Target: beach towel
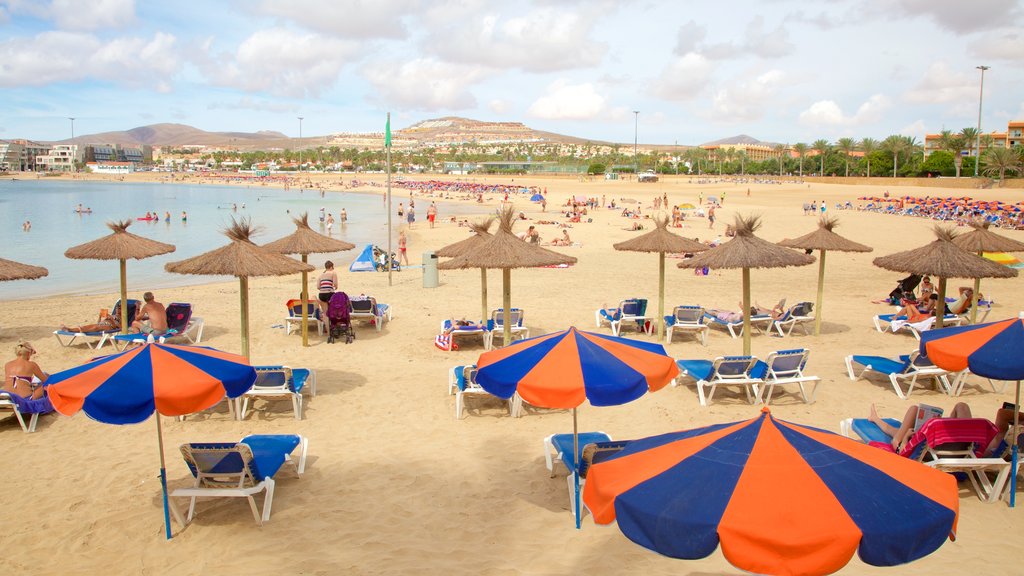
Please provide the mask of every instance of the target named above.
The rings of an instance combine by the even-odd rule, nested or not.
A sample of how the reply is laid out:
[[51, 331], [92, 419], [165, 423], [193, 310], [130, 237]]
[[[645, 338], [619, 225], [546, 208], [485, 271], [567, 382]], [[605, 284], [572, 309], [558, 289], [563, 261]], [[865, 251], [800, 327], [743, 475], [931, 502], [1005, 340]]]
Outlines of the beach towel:
[[454, 343], [452, 335], [447, 333], [443, 333], [436, 336], [434, 343], [437, 348], [444, 351], [456, 351], [459, 349], [457, 344]]
[[42, 398], [36, 399], [26, 398], [15, 393], [11, 392], [3, 392], [17, 408], [20, 413], [25, 414], [46, 414], [55, 410], [48, 397], [44, 395]]

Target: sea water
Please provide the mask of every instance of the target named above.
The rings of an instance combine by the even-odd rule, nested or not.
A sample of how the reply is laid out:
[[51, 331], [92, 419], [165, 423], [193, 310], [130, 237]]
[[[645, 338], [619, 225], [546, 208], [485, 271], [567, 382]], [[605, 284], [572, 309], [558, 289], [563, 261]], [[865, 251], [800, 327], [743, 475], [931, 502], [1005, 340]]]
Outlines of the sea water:
[[[261, 245], [290, 234], [296, 229], [290, 217], [308, 212], [311, 228], [325, 234], [327, 229], [319, 222], [321, 206], [336, 219], [331, 236], [355, 244], [357, 248], [343, 253], [309, 255], [309, 262], [318, 267], [329, 258], [341, 269], [355, 259], [366, 244], [387, 245], [386, 207], [382, 195], [353, 192], [327, 192], [322, 199], [318, 190], [292, 188], [287, 190], [258, 186], [250, 187], [159, 183], [54, 181], [42, 178], [33, 180], [0, 180], [0, 257], [47, 268], [50, 274], [40, 280], [0, 282], [0, 300], [29, 298], [62, 294], [90, 294], [116, 292], [119, 288], [119, 266], [117, 261], [66, 259], [65, 250], [111, 233], [105, 222], [126, 219], [133, 220], [128, 232], [176, 246], [175, 252], [141, 260], [127, 260], [128, 289], [132, 294], [153, 289], [230, 280], [230, 278], [173, 274], [164, 270], [165, 263], [183, 260], [225, 245], [230, 241], [221, 233], [235, 218], [249, 218], [259, 231], [251, 239]], [[476, 212], [480, 208], [452, 203], [438, 204], [439, 213], [445, 217]], [[409, 203], [406, 190], [393, 190], [393, 210], [399, 201]], [[397, 252], [397, 230], [402, 221], [393, 213], [392, 247]], [[417, 205], [417, 225], [425, 226], [427, 199], [422, 207]], [[147, 212], [158, 214], [159, 220], [141, 221]], [[341, 223], [339, 213], [343, 207], [347, 213], [347, 223]], [[76, 213], [79, 204], [92, 213]], [[25, 221], [31, 221], [31, 231], [22, 230]]]

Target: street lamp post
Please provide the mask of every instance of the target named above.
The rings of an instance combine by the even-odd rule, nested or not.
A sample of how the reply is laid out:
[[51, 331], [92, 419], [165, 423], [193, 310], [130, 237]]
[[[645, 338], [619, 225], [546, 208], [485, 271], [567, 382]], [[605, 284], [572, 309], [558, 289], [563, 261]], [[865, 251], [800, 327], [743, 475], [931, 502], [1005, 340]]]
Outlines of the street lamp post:
[[299, 149], [299, 171], [301, 175], [302, 169], [302, 151], [301, 147], [302, 133], [302, 125], [303, 117], [298, 117], [299, 125], [299, 141], [298, 145]]
[[633, 112], [635, 116], [635, 123], [634, 146], [634, 176], [638, 178], [638, 165], [637, 154], [638, 132], [638, 119], [639, 111], [635, 109]]
[[[69, 141], [69, 145], [73, 145], [74, 133], [74, 123], [75, 117], [67, 117], [70, 121], [71, 127], [71, 140]], [[75, 172], [75, 163], [76, 157], [75, 159], [76, 154], [72, 154], [72, 162], [71, 171]]]
[[974, 176], [977, 177], [979, 173], [980, 155], [980, 147], [981, 125], [984, 78], [985, 71], [990, 69], [990, 66], [980, 65], [975, 68], [981, 70], [981, 77], [979, 95], [979, 106], [977, 130], [975, 151], [976, 149], [974, 172]]

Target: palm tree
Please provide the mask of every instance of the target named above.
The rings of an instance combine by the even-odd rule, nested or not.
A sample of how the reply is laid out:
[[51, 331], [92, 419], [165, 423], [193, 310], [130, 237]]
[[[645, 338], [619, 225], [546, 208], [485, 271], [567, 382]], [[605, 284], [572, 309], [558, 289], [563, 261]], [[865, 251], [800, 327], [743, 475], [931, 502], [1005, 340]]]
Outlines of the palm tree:
[[975, 151], [975, 144], [979, 138], [979, 132], [977, 128], [971, 127], [966, 127], [961, 130], [960, 135], [964, 140], [968, 152], [968, 156], [980, 156], [980, 150]]
[[824, 139], [818, 139], [811, 145], [811, 149], [815, 150], [818, 154], [820, 158], [820, 165], [819, 176], [824, 176], [824, 162], [826, 153], [830, 150], [830, 145], [828, 141]]
[[942, 149], [949, 152], [953, 155], [953, 160], [956, 172], [956, 177], [960, 178], [963, 157], [962, 152], [965, 146], [965, 138], [960, 134], [954, 134], [948, 130], [943, 130], [940, 134], [939, 144]]
[[809, 149], [808, 145], [806, 143], [798, 142], [792, 146], [793, 151], [797, 153], [799, 160], [799, 176], [802, 177], [802, 172], [804, 159]]
[[860, 148], [863, 152], [867, 163], [867, 177], [870, 178], [871, 174], [871, 160], [870, 158], [871, 154], [879, 148], [879, 142], [872, 138], [864, 138], [860, 143]]
[[899, 155], [912, 150], [913, 139], [907, 137], [896, 135], [891, 135], [884, 140], [881, 144], [881, 149], [886, 151], [892, 153], [894, 166], [893, 169], [893, 178], [897, 177]]
[[779, 175], [782, 176], [783, 174], [783, 163], [786, 150], [789, 148], [788, 144], [780, 144], [782, 143], [773, 145], [773, 151], [778, 155], [779, 163]]
[[840, 138], [836, 144], [836, 148], [843, 153], [845, 162], [845, 177], [849, 177], [849, 159], [852, 152], [857, 150], [857, 144], [855, 139], [846, 137], [848, 138]]
[[1017, 150], [1001, 147], [994, 147], [986, 150], [985, 157], [986, 167], [983, 173], [988, 176], [998, 173], [1001, 185], [1005, 185], [1005, 172], [1018, 173], [1024, 172], [1024, 162], [1022, 162], [1020, 154]]
[[747, 154], [745, 150], [736, 150], [736, 157], [740, 163], [741, 175], [745, 174], [745, 163], [747, 159]]

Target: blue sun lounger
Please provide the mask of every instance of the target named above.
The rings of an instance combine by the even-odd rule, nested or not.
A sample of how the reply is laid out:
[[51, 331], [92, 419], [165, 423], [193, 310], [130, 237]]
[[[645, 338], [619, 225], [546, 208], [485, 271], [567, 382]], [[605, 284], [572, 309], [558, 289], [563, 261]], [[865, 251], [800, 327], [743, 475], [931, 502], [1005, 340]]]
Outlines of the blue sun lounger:
[[[192, 520], [195, 510], [196, 499], [200, 497], [242, 497], [248, 500], [258, 526], [269, 520], [275, 486], [274, 476], [287, 461], [294, 465], [297, 475], [304, 473], [309, 440], [298, 435], [249, 435], [238, 442], [190, 443], [181, 445], [181, 453], [195, 481], [192, 487], [175, 489], [169, 496], [191, 498], [187, 518], [183, 519], [176, 506], [169, 506], [177, 521], [183, 526]], [[263, 510], [261, 515], [252, 496], [265, 491]], [[300, 449], [297, 462], [291, 457], [296, 448]]]
[[[578, 434], [578, 442], [579, 452], [574, 452], [573, 433], [553, 434], [543, 439], [545, 464], [552, 478], [556, 476], [554, 468], [555, 462], [561, 462], [568, 471], [567, 480], [570, 503], [570, 510], [575, 516], [575, 487], [574, 472], [577, 472], [577, 462], [579, 462], [580, 491], [582, 492], [589, 466], [600, 460], [597, 454], [605, 454], [609, 455], [616, 452], [626, 445], [628, 441], [612, 441], [609, 435], [604, 432], [582, 432]], [[591, 461], [584, 457], [584, 449], [589, 445], [594, 445], [599, 448]]]
[[755, 405], [761, 397], [757, 387], [764, 384], [764, 377], [767, 372], [767, 365], [753, 356], [726, 356], [717, 358], [713, 361], [703, 360], [678, 360], [677, 364], [681, 372], [673, 386], [677, 384], [679, 378], [688, 377], [696, 381], [700, 404], [706, 407], [718, 386], [741, 386], [746, 394], [748, 402]]
[[[743, 322], [742, 318], [734, 322], [726, 321], [709, 312], [705, 312], [705, 323], [709, 326], [716, 326], [724, 328], [728, 331], [732, 338], [737, 338], [742, 335]], [[763, 331], [769, 329], [772, 323], [771, 316], [766, 314], [751, 315], [750, 322], [752, 329]]]
[[[120, 329], [116, 329], [107, 331], [87, 332], [79, 332], [60, 329], [54, 331], [54, 335], [62, 346], [67, 347], [74, 345], [77, 340], [81, 340], [90, 348], [100, 349], [108, 342], [113, 342], [114, 336], [120, 332]], [[129, 327], [134, 320], [140, 303], [139, 300], [129, 299], [127, 307], [127, 324]], [[120, 311], [120, 299], [114, 305], [111, 310], [115, 310]], [[99, 341], [94, 345], [90, 342]]]
[[[856, 381], [867, 373], [874, 372], [886, 375], [898, 397], [904, 399], [910, 396], [919, 377], [932, 378], [938, 387], [947, 394], [951, 393], [953, 386], [949, 380], [950, 372], [936, 366], [926, 357], [915, 351], [908, 355], [901, 355], [898, 359], [894, 359], [882, 356], [866, 355], [850, 355], [845, 358], [848, 375], [851, 380]], [[910, 382], [905, 393], [901, 386], [901, 382]], [[859, 373], [855, 374], [854, 365], [864, 367]]]

